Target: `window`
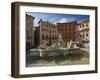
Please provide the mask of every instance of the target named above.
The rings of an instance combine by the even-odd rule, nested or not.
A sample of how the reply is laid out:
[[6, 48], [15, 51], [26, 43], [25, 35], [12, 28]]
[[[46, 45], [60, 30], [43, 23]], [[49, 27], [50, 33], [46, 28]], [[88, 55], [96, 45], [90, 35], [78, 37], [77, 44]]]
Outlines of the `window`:
[[42, 39], [44, 39], [44, 34], [42, 34]]
[[55, 30], [52, 31], [55, 32]]
[[86, 37], [88, 37], [88, 33], [87, 32]]
[[43, 27], [41, 30], [43, 31]]
[[67, 29], [64, 30], [67, 31]]
[[57, 30], [60, 31], [60, 29]]
[[83, 33], [83, 37], [84, 39], [84, 35]]
[[86, 27], [88, 27], [88, 24], [86, 24]]
[[51, 33], [51, 29], [49, 32]]
[[78, 35], [81, 37], [81, 34]]
[[75, 29], [76, 28], [73, 28], [73, 32]]
[[83, 29], [84, 27], [85, 23], [84, 25], [83, 23]]
[[48, 29], [45, 30], [48, 32]]
[[81, 29], [81, 24], [80, 27]]
[[69, 31], [71, 31], [71, 28], [69, 28]]
[[54, 34], [53, 36], [53, 40], [55, 38]]

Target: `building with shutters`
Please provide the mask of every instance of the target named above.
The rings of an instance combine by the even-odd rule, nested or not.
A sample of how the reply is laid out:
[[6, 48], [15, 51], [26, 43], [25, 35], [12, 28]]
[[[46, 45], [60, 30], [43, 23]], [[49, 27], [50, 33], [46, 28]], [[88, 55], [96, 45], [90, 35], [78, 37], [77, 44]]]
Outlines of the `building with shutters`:
[[77, 26], [77, 22], [70, 22], [68, 23], [57, 23], [58, 29], [58, 30], [61, 34], [64, 42], [68, 42], [71, 41], [75, 42], [76, 40], [76, 34]]
[[40, 45], [45, 44], [49, 46], [51, 46], [51, 45], [56, 43], [57, 41], [58, 36], [58, 32], [57, 25], [50, 23], [47, 21], [43, 21], [41, 18], [39, 22], [38, 21], [39, 27], [39, 41]]

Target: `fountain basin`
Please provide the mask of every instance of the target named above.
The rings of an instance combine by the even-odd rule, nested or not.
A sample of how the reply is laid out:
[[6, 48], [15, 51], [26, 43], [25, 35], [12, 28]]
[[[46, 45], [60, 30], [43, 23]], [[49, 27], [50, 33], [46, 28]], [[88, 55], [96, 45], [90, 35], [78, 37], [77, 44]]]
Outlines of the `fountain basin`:
[[30, 52], [30, 56], [37, 56], [44, 57], [48, 56], [52, 57], [53, 56], [57, 56], [64, 55], [64, 52], [66, 52], [65, 49], [54, 49], [56, 50], [52, 49], [47, 49], [49, 50], [43, 49], [45, 50], [41, 49], [31, 49]]
[[31, 49], [29, 54], [31, 55], [29, 56], [37, 56], [44, 57], [49, 56], [47, 57], [60, 56], [65, 56], [69, 54], [80, 54], [85, 51], [86, 50], [84, 50], [80, 48], [65, 48], [61, 47], [63, 48], [60, 48], [56, 49], [58, 48], [54, 49]]

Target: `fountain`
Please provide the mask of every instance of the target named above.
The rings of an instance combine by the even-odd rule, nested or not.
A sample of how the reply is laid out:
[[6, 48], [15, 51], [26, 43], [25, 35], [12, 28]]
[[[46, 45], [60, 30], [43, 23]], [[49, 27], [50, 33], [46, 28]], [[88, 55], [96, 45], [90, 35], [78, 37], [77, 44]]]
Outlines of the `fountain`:
[[62, 37], [60, 33], [58, 33], [58, 47], [64, 46], [63, 45], [64, 43]]
[[36, 54], [41, 57], [48, 56], [53, 56], [64, 55], [65, 56], [69, 54], [75, 54], [79, 53], [80, 55], [81, 52], [79, 47], [77, 47], [75, 42], [74, 41], [73, 43], [71, 39], [68, 43], [67, 41], [65, 46], [65, 43], [62, 38], [62, 36], [59, 32], [58, 35], [58, 39], [56, 43], [51, 45], [52, 46], [48, 46], [47, 43], [47, 42], [45, 39], [40, 46], [36, 49], [32, 49], [29, 51], [33, 52], [32, 55], [33, 53]]
[[37, 55], [41, 57], [46, 56], [56, 56], [62, 54], [64, 54], [62, 53], [67, 51], [64, 51], [68, 49], [63, 47], [64, 46], [64, 42], [60, 33], [58, 33], [58, 39], [56, 43], [51, 45], [52, 46], [47, 46], [47, 41], [45, 40], [40, 44], [42, 45], [38, 45], [40, 46], [36, 49], [31, 49], [30, 51], [32, 55], [35, 54], [33, 55]]

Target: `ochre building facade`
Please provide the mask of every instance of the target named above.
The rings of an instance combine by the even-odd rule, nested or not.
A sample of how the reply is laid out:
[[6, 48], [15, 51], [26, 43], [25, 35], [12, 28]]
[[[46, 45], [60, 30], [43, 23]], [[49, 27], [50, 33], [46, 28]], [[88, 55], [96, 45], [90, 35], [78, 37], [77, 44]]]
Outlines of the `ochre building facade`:
[[50, 45], [55, 44], [57, 40], [58, 36], [58, 32], [57, 25], [50, 23], [47, 21], [48, 22], [41, 20], [39, 22], [39, 28], [40, 36], [39, 40], [40, 38], [39, 42], [40, 40], [40, 45], [42, 45], [44, 43]]
[[83, 21], [77, 25], [77, 33], [79, 34], [76, 35], [77, 39], [77, 41], [82, 43], [87, 47], [89, 47], [89, 39], [90, 35], [89, 37], [90, 29], [90, 24], [88, 20], [84, 20], [86, 21]]

